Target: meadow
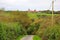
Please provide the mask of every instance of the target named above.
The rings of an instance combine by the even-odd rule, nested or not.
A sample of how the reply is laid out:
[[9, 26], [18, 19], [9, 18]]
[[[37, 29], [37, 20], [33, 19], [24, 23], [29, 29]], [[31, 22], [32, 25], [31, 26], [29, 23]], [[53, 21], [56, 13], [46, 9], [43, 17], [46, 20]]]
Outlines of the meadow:
[[[54, 21], [53, 21], [53, 26], [52, 26], [52, 14], [49, 13], [45, 13], [46, 12], [42, 13], [42, 12], [27, 12], [27, 11], [0, 11], [0, 40], [16, 40], [18, 38], [19, 39], [19, 37], [25, 36], [24, 35], [36, 35], [39, 36], [42, 40], [60, 40], [60, 14], [54, 14]], [[23, 35], [21, 36], [21, 35]]]

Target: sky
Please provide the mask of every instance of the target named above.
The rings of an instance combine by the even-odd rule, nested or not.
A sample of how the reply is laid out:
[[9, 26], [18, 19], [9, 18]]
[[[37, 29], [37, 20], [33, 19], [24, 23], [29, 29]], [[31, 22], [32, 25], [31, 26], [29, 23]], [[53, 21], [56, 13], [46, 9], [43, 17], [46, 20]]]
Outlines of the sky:
[[[29, 10], [27, 9], [35, 10], [33, 9], [40, 10], [49, 10], [50, 9], [51, 11], [52, 1], [52, 0], [0, 0], [0, 8], [5, 8], [5, 10]], [[54, 10], [57, 10], [55, 11], [60, 10], [60, 0], [54, 0], [55, 1], [54, 4]]]

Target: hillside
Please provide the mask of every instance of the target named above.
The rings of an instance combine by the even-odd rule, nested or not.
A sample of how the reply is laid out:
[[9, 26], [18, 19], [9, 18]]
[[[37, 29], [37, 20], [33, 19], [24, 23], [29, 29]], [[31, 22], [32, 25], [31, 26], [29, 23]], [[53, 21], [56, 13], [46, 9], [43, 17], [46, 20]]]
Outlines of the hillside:
[[[46, 12], [44, 13], [44, 12], [27, 12], [27, 11], [0, 11], [0, 31], [2, 32], [0, 33], [1, 37], [0, 36], [1, 40], [3, 40], [3, 39], [6, 40], [7, 39], [7, 40], [16, 40], [20, 35], [37, 35], [40, 36], [42, 39], [45, 39], [45, 36], [47, 39], [51, 39], [47, 37], [53, 37], [53, 36], [57, 35], [56, 37], [57, 39], [60, 39], [59, 36], [60, 36], [60, 34], [59, 33], [60, 33], [60, 15], [59, 12], [56, 12], [56, 14], [54, 14], [54, 20], [53, 23], [54, 23], [54, 26], [52, 27], [52, 15], [50, 13], [47, 13]], [[58, 33], [57, 31], [59, 31]], [[54, 33], [56, 34], [54, 35]], [[48, 30], [50, 30], [48, 31]], [[54, 31], [52, 32], [52, 31]], [[57, 13], [58, 13], [58, 14]], [[56, 30], [55, 29], [56, 29]], [[50, 32], [49, 32], [50, 31]], [[58, 35], [57, 35], [58, 34]], [[53, 35], [53, 36], [52, 35]], [[58, 36], [58, 37], [57, 37]]]

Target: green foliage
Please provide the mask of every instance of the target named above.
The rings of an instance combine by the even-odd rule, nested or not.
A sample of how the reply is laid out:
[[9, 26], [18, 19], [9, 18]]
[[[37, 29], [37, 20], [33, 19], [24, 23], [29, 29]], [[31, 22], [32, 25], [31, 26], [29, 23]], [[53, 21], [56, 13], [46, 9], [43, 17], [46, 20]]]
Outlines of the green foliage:
[[33, 40], [42, 40], [39, 36], [35, 35], [34, 34]]
[[45, 32], [44, 33], [44, 37], [48, 39], [49, 40], [60, 40], [60, 26], [56, 25], [55, 26], [47, 28]]
[[[18, 24], [15, 23], [10, 24], [12, 23], [7, 24], [5, 23], [6, 24], [0, 23], [0, 36], [1, 34], [0, 39], [3, 40], [16, 40], [16, 38], [20, 35], [22, 35], [26, 34], [25, 30], [21, 27], [23, 26], [17, 23]], [[25, 34], [23, 34], [23, 33], [24, 33]]]
[[27, 32], [27, 34], [31, 35], [29, 34], [33, 35], [31, 34], [36, 34], [36, 32], [38, 29], [40, 25], [38, 24], [32, 24], [28, 27]]
[[2, 27], [6, 25], [2, 25], [0, 22], [0, 40], [6, 40], [6, 34], [7, 36], [5, 29], [5, 27]]
[[21, 35], [15, 40], [22, 40], [20, 39], [26, 35]]
[[[0, 14], [0, 40], [16, 40], [19, 36], [21, 36], [21, 35], [31, 35], [31, 34], [36, 34], [42, 37], [43, 36], [43, 39], [45, 40], [46, 37], [46, 40], [53, 40], [54, 39], [54, 40], [59, 40], [60, 39], [60, 23], [59, 22], [60, 22], [60, 14], [54, 14], [54, 20], [55, 20], [55, 23], [54, 23], [55, 24], [54, 27], [50, 27], [51, 26], [51, 17], [52, 15], [47, 13], [47, 14], [45, 12], [42, 13], [42, 12], [40, 12], [38, 13], [38, 12], [35, 13], [35, 12], [33, 13], [33, 12], [30, 12], [30, 13], [29, 12], [25, 12], [25, 11], [7, 11], [2, 13], [2, 14]], [[41, 36], [41, 35], [43, 35]]]

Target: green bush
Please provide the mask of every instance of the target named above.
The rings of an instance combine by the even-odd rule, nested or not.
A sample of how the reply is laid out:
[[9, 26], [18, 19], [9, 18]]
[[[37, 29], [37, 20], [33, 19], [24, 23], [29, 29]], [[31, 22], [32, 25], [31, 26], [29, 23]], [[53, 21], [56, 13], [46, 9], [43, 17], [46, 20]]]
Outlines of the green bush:
[[52, 27], [48, 27], [44, 33], [43, 39], [52, 40], [60, 40], [60, 26], [56, 25]]
[[0, 40], [16, 40], [16, 38], [20, 35], [28, 34], [26, 32], [26, 29], [25, 31], [21, 24], [15, 23], [0, 23]]

